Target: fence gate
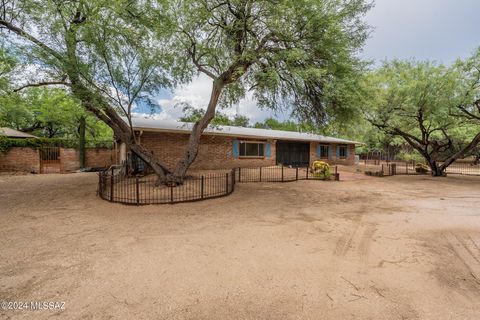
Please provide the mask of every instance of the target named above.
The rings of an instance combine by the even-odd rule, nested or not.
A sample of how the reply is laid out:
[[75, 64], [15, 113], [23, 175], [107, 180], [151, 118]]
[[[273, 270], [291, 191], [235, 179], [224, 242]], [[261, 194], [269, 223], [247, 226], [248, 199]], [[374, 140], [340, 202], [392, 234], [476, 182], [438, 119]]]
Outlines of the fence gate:
[[59, 147], [43, 147], [39, 149], [40, 159], [40, 173], [61, 173], [61, 168], [60, 149]]

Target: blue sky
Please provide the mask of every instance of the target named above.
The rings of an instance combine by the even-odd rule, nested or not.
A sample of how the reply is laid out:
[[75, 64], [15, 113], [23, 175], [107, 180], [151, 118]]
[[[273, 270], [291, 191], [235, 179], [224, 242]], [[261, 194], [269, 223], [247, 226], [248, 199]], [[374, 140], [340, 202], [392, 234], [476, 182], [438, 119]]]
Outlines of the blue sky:
[[[480, 12], [480, 0], [376, 0], [374, 8], [366, 15], [366, 20], [373, 28], [370, 38], [367, 42], [362, 55], [365, 59], [373, 60], [377, 66], [382, 60], [397, 58], [402, 59], [433, 60], [447, 64], [454, 62], [458, 58], [464, 58], [470, 55], [480, 44], [480, 25], [478, 16]], [[179, 102], [188, 102], [196, 107], [205, 107], [208, 102], [211, 86], [211, 80], [205, 76], [200, 76], [186, 86], [178, 88], [171, 92], [162, 92], [158, 98], [162, 111], [154, 117], [162, 119], [178, 119], [182, 113], [182, 109], [173, 107]], [[259, 110], [253, 100], [247, 97], [234, 107], [223, 111], [232, 116], [237, 112], [250, 118], [251, 123], [273, 116], [282, 119], [288, 118], [288, 114], [274, 114], [268, 110]]]

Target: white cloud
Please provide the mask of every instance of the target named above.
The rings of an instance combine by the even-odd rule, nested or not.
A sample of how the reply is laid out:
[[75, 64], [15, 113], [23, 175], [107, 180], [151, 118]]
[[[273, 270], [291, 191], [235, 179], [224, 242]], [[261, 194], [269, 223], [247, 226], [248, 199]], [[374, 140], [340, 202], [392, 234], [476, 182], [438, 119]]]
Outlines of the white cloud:
[[[177, 120], [183, 115], [182, 108], [176, 105], [180, 103], [189, 103], [192, 107], [200, 109], [201, 108], [205, 109], [209, 102], [212, 86], [212, 80], [205, 75], [202, 74], [187, 85], [174, 89], [171, 99], [159, 98], [158, 102], [163, 110], [159, 113], [154, 115], [154, 119], [173, 120]], [[274, 116], [272, 112], [268, 110], [262, 110], [258, 108], [256, 103], [251, 94], [248, 94], [246, 98], [241, 100], [238, 104], [229, 108], [223, 109], [220, 111], [231, 117], [235, 116], [237, 114], [245, 116], [249, 118], [252, 125], [257, 121], [261, 121], [270, 116]]]

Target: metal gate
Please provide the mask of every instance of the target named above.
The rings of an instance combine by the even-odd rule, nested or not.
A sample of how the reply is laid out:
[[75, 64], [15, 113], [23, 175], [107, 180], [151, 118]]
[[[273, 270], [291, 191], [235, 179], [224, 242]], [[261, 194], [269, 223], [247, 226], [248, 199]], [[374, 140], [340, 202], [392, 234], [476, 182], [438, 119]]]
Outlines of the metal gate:
[[40, 173], [61, 173], [61, 168], [60, 149], [59, 147], [43, 147], [39, 149], [40, 159]]

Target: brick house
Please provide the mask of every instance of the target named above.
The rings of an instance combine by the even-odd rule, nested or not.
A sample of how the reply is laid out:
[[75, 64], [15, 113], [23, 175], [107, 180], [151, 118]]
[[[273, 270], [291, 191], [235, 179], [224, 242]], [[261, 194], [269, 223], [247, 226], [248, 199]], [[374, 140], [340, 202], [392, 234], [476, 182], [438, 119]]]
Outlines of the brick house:
[[[268, 166], [281, 164], [296, 166], [306, 166], [317, 160], [324, 160], [331, 164], [354, 164], [355, 158], [355, 146], [361, 144], [358, 142], [308, 133], [228, 126], [210, 125], [204, 132], [201, 138], [198, 155], [191, 167], [193, 169], [221, 169], [239, 167]], [[180, 122], [139, 118], [132, 118], [132, 124], [140, 144], [144, 146], [150, 150], [172, 169], [176, 163], [183, 155], [193, 124]], [[121, 159], [125, 159], [127, 152], [125, 146], [120, 146]]]

